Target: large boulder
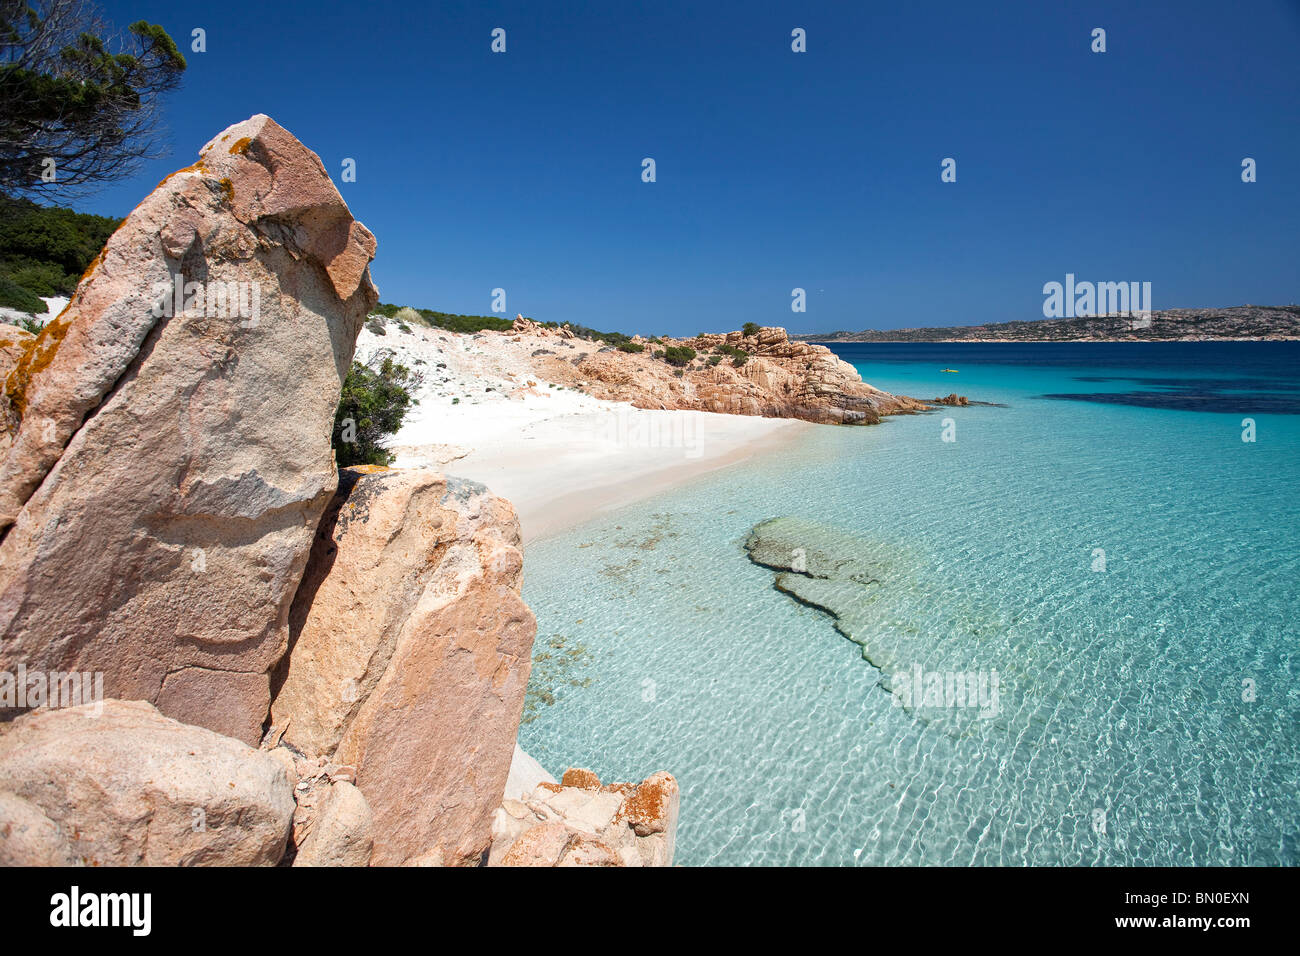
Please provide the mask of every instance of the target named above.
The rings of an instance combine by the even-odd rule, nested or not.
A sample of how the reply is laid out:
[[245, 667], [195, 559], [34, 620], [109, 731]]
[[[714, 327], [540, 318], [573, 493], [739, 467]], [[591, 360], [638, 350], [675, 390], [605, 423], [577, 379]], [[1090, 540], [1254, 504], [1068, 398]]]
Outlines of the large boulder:
[[295, 805], [283, 763], [239, 741], [164, 717], [148, 702], [108, 700], [99, 705], [33, 711], [0, 728], [0, 781], [15, 799], [0, 800], [0, 834], [22, 827], [25, 863], [64, 862], [65, 851], [76, 861], [95, 866], [145, 865], [276, 865], [285, 852]]
[[305, 754], [331, 756], [337, 763], [355, 768], [356, 783], [373, 813], [374, 864], [477, 864], [490, 846], [492, 816], [505, 791], [528, 677], [535, 619], [519, 595], [522, 566], [517, 518], [511, 506], [479, 485], [428, 471], [362, 467], [342, 470], [337, 494], [323, 518], [291, 616], [292, 646], [280, 673], [272, 711], [273, 733], [283, 733], [282, 742]]
[[126, 219], [88, 270], [67, 308], [29, 342], [4, 379], [1, 417], [17, 424], [0, 470], [0, 667], [103, 672], [107, 696], [149, 700], [170, 716], [250, 742], [257, 741], [269, 707], [269, 674], [287, 648], [289, 610], [319, 518], [337, 485], [330, 437], [338, 396], [365, 316], [378, 300], [367, 269], [375, 249], [374, 236], [354, 220], [317, 156], [267, 116], [260, 115], [231, 127], [203, 148], [198, 163], [167, 178]]

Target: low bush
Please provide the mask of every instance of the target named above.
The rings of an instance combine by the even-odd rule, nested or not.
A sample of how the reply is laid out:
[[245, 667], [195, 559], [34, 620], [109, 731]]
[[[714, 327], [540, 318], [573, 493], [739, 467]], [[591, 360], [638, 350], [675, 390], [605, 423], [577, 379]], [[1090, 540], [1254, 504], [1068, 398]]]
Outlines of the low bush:
[[665, 361], [675, 366], [685, 366], [695, 359], [697, 354], [696, 351], [688, 346], [670, 346], [665, 349], [663, 354]]
[[398, 431], [407, 412], [416, 402], [414, 395], [422, 380], [420, 375], [393, 361], [390, 354], [374, 356], [368, 363], [354, 362], [345, 379], [336, 413], [332, 442], [339, 466], [368, 464], [389, 465], [395, 456], [386, 449], [384, 440]]
[[29, 313], [43, 313], [47, 311], [47, 306], [35, 293], [13, 281], [0, 275], [0, 307], [10, 308]]
[[730, 356], [732, 359], [732, 365], [738, 367], [744, 365], [749, 356], [745, 351], [737, 347], [728, 344], [724, 344], [717, 347], [716, 352]]

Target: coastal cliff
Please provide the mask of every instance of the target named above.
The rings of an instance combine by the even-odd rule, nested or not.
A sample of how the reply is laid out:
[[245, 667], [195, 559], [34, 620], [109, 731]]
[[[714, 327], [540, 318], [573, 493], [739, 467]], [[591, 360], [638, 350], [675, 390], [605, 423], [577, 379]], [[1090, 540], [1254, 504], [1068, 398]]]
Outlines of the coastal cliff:
[[[170, 176], [125, 220], [87, 272], [65, 310], [33, 337], [14, 329], [0, 336], [3, 438], [0, 465], [0, 865], [483, 865], [500, 842], [498, 821], [507, 796], [535, 629], [534, 616], [522, 600], [518, 521], [510, 504], [482, 486], [429, 470], [348, 469], [340, 482], [330, 442], [335, 409], [363, 322], [378, 298], [368, 271], [376, 240], [350, 213], [317, 156], [265, 115], [232, 126], [205, 146], [197, 163]], [[667, 865], [678, 811], [676, 781], [662, 772], [639, 785], [609, 784], [618, 799], [599, 846], [578, 840], [582, 813], [529, 852], [524, 816], [512, 816], [510, 861], [530, 865]]]
[[549, 328], [520, 317], [508, 337], [526, 353], [529, 366], [546, 380], [573, 386], [599, 399], [628, 402], [643, 409], [692, 410], [799, 420], [828, 424], [875, 424], [888, 415], [925, 411], [926, 405], [909, 397], [895, 396], [864, 383], [855, 369], [824, 346], [790, 340], [784, 328], [768, 327], [684, 339], [664, 338], [651, 341], [638, 336], [630, 340], [631, 351], [578, 340], [563, 327]]

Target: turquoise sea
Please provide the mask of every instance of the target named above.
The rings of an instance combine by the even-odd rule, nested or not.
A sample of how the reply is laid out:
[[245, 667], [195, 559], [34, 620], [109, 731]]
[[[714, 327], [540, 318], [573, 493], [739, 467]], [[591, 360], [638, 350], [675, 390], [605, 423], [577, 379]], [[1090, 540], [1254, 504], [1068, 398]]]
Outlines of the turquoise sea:
[[[821, 427], [784, 449], [528, 547], [523, 595], [539, 617], [534, 670], [520, 742], [552, 772], [585, 765], [606, 779], [633, 780], [667, 768], [683, 785], [676, 862], [687, 865], [1298, 864], [1300, 852], [1300, 343], [1043, 344], [838, 345], [835, 350], [877, 387], [925, 399], [954, 392], [1003, 407], [947, 408], [866, 428]], [[826, 613], [776, 590], [773, 571], [750, 562], [742, 545], [754, 524], [781, 515], [814, 520], [854, 536], [862, 555], [882, 569], [867, 628], [901, 649], [896, 662], [910, 671], [998, 675], [997, 715], [899, 707], [876, 670]]]

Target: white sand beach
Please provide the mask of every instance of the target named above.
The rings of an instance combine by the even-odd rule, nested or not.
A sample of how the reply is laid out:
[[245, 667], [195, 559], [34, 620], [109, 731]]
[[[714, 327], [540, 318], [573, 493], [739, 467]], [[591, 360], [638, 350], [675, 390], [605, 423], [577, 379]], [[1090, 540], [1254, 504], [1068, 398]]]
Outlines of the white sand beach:
[[389, 446], [397, 453], [395, 467], [430, 467], [485, 484], [495, 493], [511, 501], [519, 513], [525, 544], [577, 525], [596, 514], [631, 503], [791, 441], [815, 426], [806, 422], [690, 411], [643, 410], [624, 403], [603, 401], [539, 379], [532, 370], [514, 368], [503, 337], [462, 335], [416, 326], [402, 333], [391, 322], [383, 336], [364, 329], [358, 341], [357, 360], [365, 361], [387, 348], [399, 361], [425, 375], [417, 405]]

